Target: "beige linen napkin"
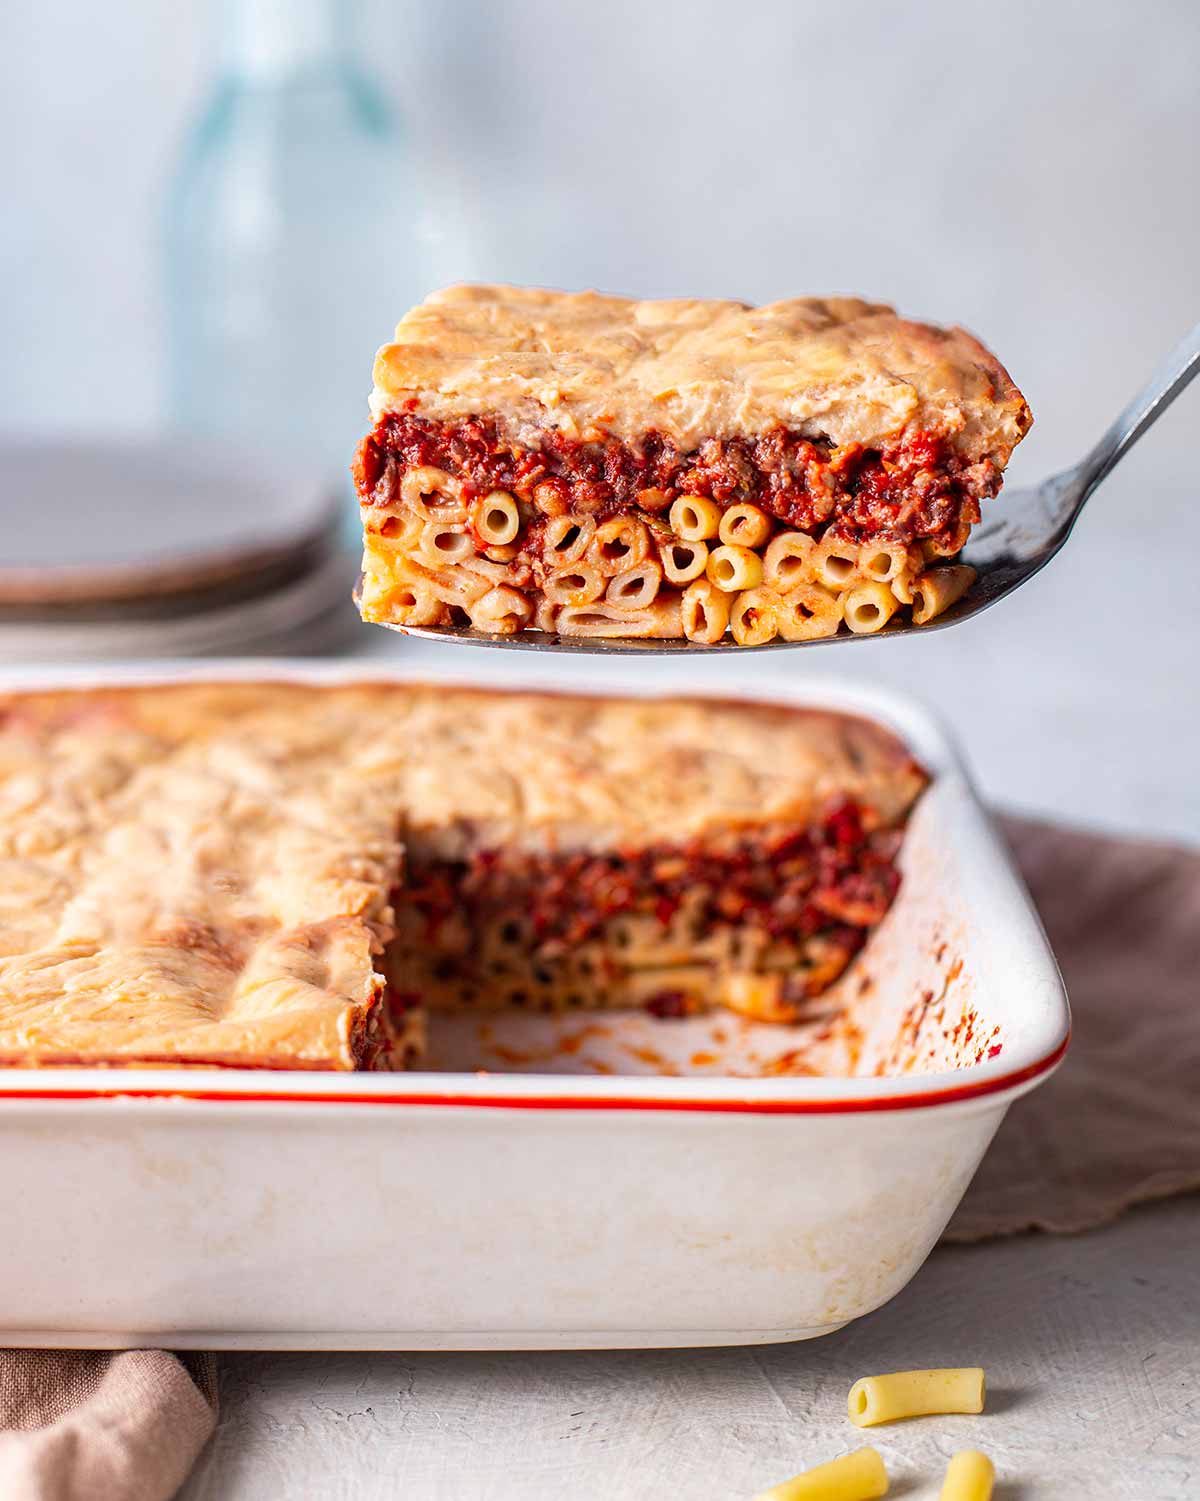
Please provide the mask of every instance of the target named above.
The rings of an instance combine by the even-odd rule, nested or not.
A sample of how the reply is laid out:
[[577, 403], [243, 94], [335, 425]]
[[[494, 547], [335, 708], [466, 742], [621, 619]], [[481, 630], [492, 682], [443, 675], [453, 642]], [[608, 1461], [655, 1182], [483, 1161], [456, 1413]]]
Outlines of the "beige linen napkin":
[[216, 1360], [210, 1353], [181, 1357], [162, 1351], [117, 1352], [0, 1350], [0, 1495], [6, 1501], [168, 1501], [182, 1484], [215, 1424], [217, 1407]]
[[1033, 1229], [1072, 1233], [1106, 1223], [1134, 1204], [1200, 1188], [1200, 852], [1135, 840], [1126, 840], [1014, 819], [1000, 821], [1038, 908], [1063, 973], [1074, 1014], [1072, 1043], [1065, 1062], [1050, 1080], [1013, 1106], [945, 1236], [950, 1241], [972, 1241]]

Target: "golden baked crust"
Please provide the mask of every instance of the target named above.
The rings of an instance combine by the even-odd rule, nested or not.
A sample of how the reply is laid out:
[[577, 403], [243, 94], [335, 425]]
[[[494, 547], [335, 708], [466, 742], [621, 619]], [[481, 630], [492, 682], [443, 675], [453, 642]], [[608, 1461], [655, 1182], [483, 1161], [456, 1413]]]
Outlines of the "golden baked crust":
[[876, 811], [882, 824], [898, 823], [925, 781], [903, 744], [870, 722], [838, 714], [724, 700], [591, 698], [566, 695], [420, 689], [407, 694], [404, 731], [421, 748], [400, 773], [400, 795], [409, 834], [431, 853], [451, 857], [498, 844], [542, 850], [599, 850], [661, 841], [684, 842], [720, 830], [759, 829], [806, 823], [833, 797], [850, 796]]
[[511, 439], [535, 447], [537, 430], [549, 427], [586, 442], [603, 432], [632, 443], [653, 429], [687, 452], [708, 438], [758, 434], [780, 426], [810, 437], [880, 449], [920, 431], [943, 436], [971, 463], [987, 458], [1001, 469], [1032, 420], [1024, 399], [998, 361], [968, 333], [901, 319], [889, 306], [848, 298], [800, 298], [757, 307], [731, 301], [638, 301], [586, 292], [576, 294], [502, 286], [456, 286], [433, 294], [406, 315], [375, 359], [372, 415], [409, 411], [441, 421], [483, 414], [496, 417]]
[[898, 823], [924, 782], [903, 745], [875, 725], [836, 715], [739, 704], [576, 698], [381, 684], [326, 688], [265, 681], [11, 695], [0, 698], [0, 1063], [166, 1062], [348, 1069], [372, 1063], [381, 1020], [379, 956], [394, 927], [391, 894], [401, 872], [401, 825], [427, 849], [451, 857], [497, 840], [545, 849], [585, 849], [698, 835], [715, 826], [758, 829], [804, 820], [834, 793], [854, 797], [887, 824]]
[[340, 745], [361, 728], [340, 704], [328, 718], [301, 707], [288, 688], [227, 686], [9, 697], [0, 705], [0, 1060], [22, 1062], [157, 1060], [352, 1068], [370, 1047], [369, 1023], [380, 987], [372, 959], [390, 930], [389, 894], [400, 865], [397, 808], [366, 795]]

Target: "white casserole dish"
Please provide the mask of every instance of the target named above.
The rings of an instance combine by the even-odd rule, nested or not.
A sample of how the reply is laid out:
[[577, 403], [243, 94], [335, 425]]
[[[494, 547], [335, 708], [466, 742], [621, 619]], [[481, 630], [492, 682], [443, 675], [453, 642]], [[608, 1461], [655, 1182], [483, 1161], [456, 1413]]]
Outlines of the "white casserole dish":
[[[450, 1349], [697, 1345], [792, 1340], [827, 1333], [887, 1302], [913, 1276], [946, 1224], [1011, 1102], [1046, 1077], [1065, 1053], [1070, 1028], [1065, 993], [1036, 916], [946, 737], [921, 709], [893, 695], [808, 681], [769, 696], [864, 714], [895, 728], [935, 779], [915, 810], [901, 857], [905, 881], [895, 907], [840, 985], [853, 987], [852, 1023], [805, 1034], [738, 1023], [617, 1021], [594, 1028], [584, 1048], [539, 1046], [581, 1018], [513, 1023], [542, 1031], [536, 1048], [495, 1050], [495, 1028], [473, 1020], [434, 1031], [434, 1058], [494, 1067], [497, 1056], [543, 1072], [428, 1072], [394, 1075], [145, 1070], [11, 1070], [0, 1075], [0, 1168], [10, 1209], [0, 1247], [0, 1345], [254, 1349]], [[3, 688], [224, 677], [336, 681], [430, 676], [341, 664], [253, 663], [3, 675]], [[752, 1076], [784, 1052], [800, 1047], [853, 1077]], [[647, 1067], [643, 1029], [680, 1076], [574, 1074], [585, 1062]], [[671, 689], [703, 693], [703, 672]], [[638, 692], [636, 664], [617, 686]]]

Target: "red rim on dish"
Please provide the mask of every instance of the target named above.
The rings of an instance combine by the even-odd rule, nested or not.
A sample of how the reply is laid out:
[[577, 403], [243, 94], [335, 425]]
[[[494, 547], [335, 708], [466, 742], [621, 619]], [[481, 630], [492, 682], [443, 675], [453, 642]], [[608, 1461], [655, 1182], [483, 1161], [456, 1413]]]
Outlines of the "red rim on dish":
[[542, 1095], [423, 1093], [410, 1092], [325, 1094], [297, 1089], [272, 1093], [249, 1090], [222, 1091], [183, 1087], [123, 1087], [116, 1083], [110, 1088], [0, 1090], [0, 1100], [186, 1099], [190, 1101], [252, 1103], [305, 1103], [331, 1105], [418, 1106], [540, 1110], [659, 1111], [768, 1115], [861, 1113], [930, 1107], [988, 1096], [1025, 1083], [1051, 1070], [1061, 1061], [1070, 1044], [1070, 1033], [1047, 1055], [1033, 1063], [991, 1079], [948, 1086], [942, 1089], [841, 1100], [680, 1098], [652, 1097], [625, 1098], [564, 1094]]

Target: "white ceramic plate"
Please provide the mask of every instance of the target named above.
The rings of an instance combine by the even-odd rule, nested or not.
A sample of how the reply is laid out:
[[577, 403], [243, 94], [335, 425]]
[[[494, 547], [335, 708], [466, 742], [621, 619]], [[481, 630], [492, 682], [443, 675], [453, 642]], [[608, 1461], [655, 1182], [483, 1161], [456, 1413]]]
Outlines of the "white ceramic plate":
[[[0, 529], [6, 542], [0, 560], [0, 599], [6, 604], [27, 603], [54, 606], [83, 601], [140, 600], [246, 577], [252, 571], [322, 544], [338, 523], [338, 508], [328, 486], [259, 453], [241, 453], [177, 435], [151, 441], [51, 443], [32, 440], [0, 442]], [[63, 527], [64, 506], [86, 513], [92, 525]]]

